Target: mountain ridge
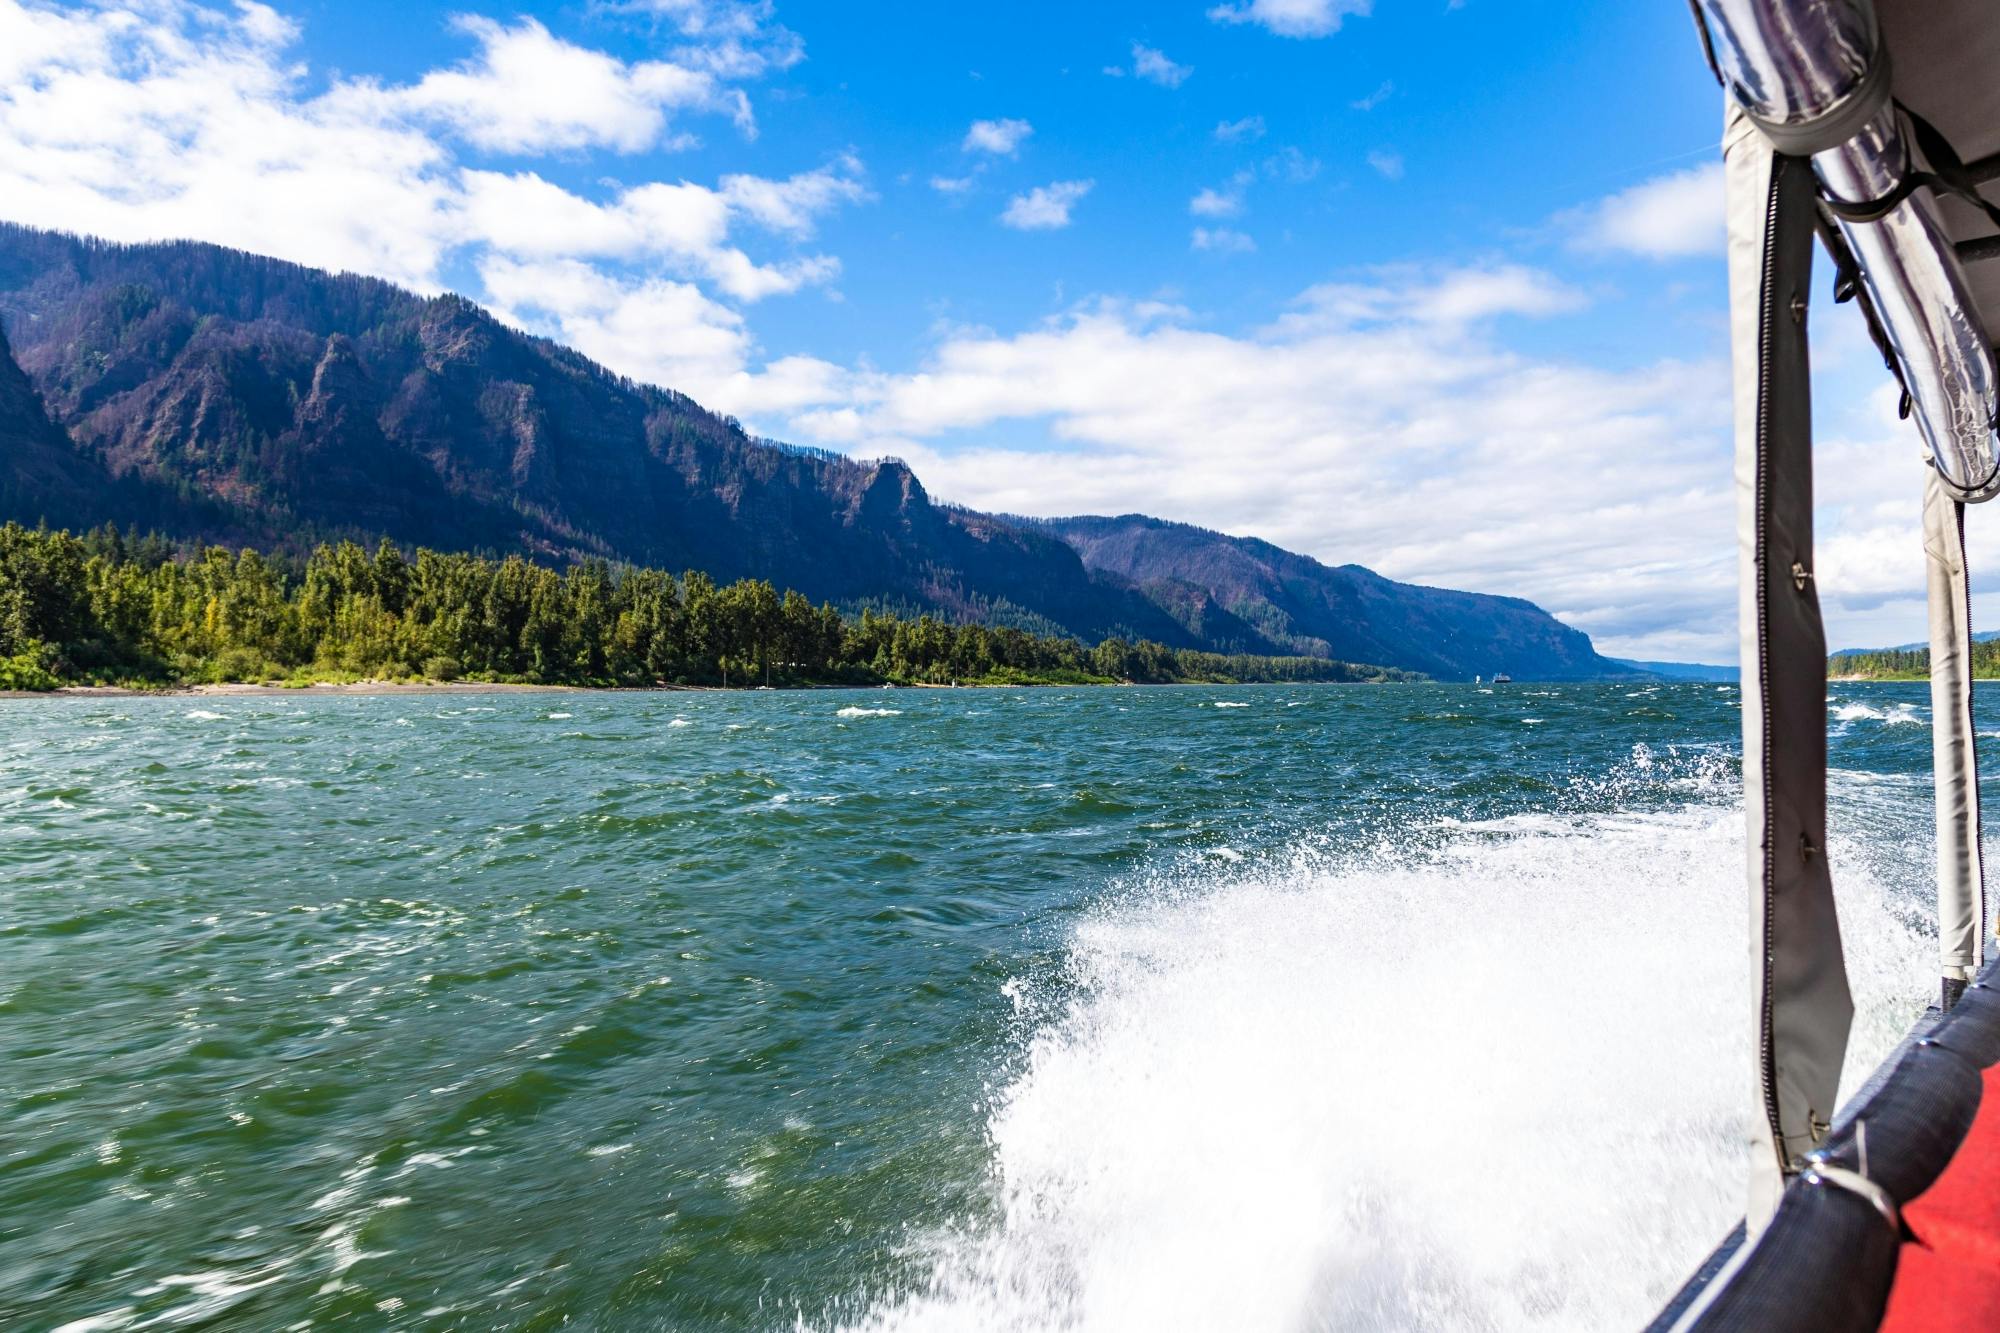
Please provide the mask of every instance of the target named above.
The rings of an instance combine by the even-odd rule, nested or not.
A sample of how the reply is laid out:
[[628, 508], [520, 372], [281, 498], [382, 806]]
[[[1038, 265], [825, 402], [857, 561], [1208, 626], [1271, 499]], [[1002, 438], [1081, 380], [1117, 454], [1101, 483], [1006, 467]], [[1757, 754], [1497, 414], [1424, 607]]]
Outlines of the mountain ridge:
[[[375, 278], [322, 271], [193, 241], [119, 245], [0, 222], [0, 516], [73, 524], [140, 523], [181, 539], [292, 547], [351, 536], [564, 562], [590, 556], [659, 567], [701, 569], [721, 581], [755, 576], [835, 604], [898, 601], [958, 619], [1217, 651], [1324, 656], [1460, 678], [1506, 670], [1517, 677], [1584, 678], [1632, 673], [1592, 650], [1588, 639], [1524, 600], [1397, 583], [1358, 566], [1328, 566], [1269, 544], [1147, 518], [1027, 520], [939, 504], [899, 459], [865, 460], [758, 439], [682, 394], [622, 377], [568, 348], [510, 327], [459, 295], [420, 296]], [[1198, 533], [1201, 553], [1170, 561], [1122, 558], [1099, 524], [1143, 520], [1151, 529]]]
[[1130, 514], [1021, 521], [1058, 534], [1078, 550], [1087, 568], [1129, 580], [1159, 601], [1170, 606], [1174, 589], [1199, 583], [1221, 608], [1287, 652], [1369, 662], [1391, 654], [1430, 674], [1451, 677], [1502, 673], [1548, 679], [1617, 675], [1619, 665], [1598, 656], [1584, 633], [1564, 625], [1525, 599], [1398, 583], [1357, 564], [1330, 565], [1258, 538], [1232, 536], [1182, 522]]

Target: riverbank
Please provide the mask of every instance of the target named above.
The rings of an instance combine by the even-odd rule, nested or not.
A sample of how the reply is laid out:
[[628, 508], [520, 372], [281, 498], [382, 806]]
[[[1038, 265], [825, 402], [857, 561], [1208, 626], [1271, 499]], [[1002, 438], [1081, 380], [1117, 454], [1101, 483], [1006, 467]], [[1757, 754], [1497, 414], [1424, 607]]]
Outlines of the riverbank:
[[[353, 682], [317, 682], [301, 685], [236, 682], [173, 685], [154, 688], [104, 685], [69, 685], [46, 691], [0, 690], [0, 699], [94, 698], [228, 696], [266, 697], [337, 694], [349, 695], [559, 693], [598, 691], [624, 693], [705, 692], [729, 689], [779, 688], [664, 685], [639, 687], [463, 681], [439, 682], [369, 680]], [[847, 687], [815, 686], [783, 687], [790, 689], [826, 689]]]
[[[295, 696], [305, 694], [355, 694], [386, 695], [424, 693], [518, 693], [571, 691], [590, 687], [512, 683], [460, 682], [400, 682], [376, 680], [344, 683], [322, 682], [299, 686], [252, 683], [190, 684], [150, 688], [102, 685], [69, 685], [46, 691], [0, 690], [0, 699], [68, 697], [87, 698], [225, 696]], [[698, 687], [655, 687], [661, 689]]]
[[1289, 682], [1238, 681], [1234, 680], [1150, 682], [1104, 679], [1063, 679], [1041, 680], [1001, 679], [947, 683], [925, 682], [892, 682], [861, 684], [822, 683], [767, 686], [738, 686], [659, 684], [650, 686], [587, 685], [465, 681], [400, 681], [376, 680], [282, 684], [237, 682], [166, 685], [151, 687], [107, 685], [64, 685], [48, 691], [0, 690], [0, 700], [68, 698], [87, 699], [162, 697], [282, 697], [348, 695], [567, 693], [698, 693], [793, 692], [866, 689], [903, 690], [1086, 688], [1131, 686], [1300, 684], [1319, 685], [1422, 683], [1385, 680]]

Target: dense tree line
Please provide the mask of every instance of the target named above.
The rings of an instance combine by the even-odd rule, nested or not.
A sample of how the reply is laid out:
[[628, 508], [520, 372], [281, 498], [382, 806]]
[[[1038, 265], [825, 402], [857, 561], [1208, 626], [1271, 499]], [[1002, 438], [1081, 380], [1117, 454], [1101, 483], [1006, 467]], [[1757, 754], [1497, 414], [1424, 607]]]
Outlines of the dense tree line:
[[351, 542], [319, 547], [300, 563], [217, 547], [184, 552], [156, 538], [132, 539], [111, 527], [81, 536], [8, 524], [0, 528], [0, 687], [45, 688], [64, 681], [246, 681], [324, 679], [460, 679], [601, 685], [1015, 682], [1325, 680], [1409, 679], [1408, 674], [1317, 659], [1227, 656], [1110, 639], [1092, 648], [1070, 638], [864, 609], [857, 619], [759, 579], [720, 585], [698, 571], [681, 575], [584, 559], [561, 572], [515, 557], [499, 560], [420, 549], [409, 555], [387, 540], [371, 552]]
[[[1930, 672], [1930, 654], [1927, 648], [1903, 648], [1844, 653], [1829, 658], [1829, 675], [1875, 679], [1928, 679]], [[1971, 643], [1970, 658], [1973, 676], [1979, 678], [2000, 678], [2000, 638]]]

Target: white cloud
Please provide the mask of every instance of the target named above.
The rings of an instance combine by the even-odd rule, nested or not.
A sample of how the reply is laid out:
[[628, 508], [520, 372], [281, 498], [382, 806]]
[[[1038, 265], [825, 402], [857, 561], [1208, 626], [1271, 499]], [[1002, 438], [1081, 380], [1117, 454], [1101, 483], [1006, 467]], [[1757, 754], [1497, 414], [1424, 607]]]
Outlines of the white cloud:
[[599, 204], [560, 188], [531, 171], [504, 174], [463, 165], [450, 139], [511, 151], [596, 146], [620, 152], [662, 140], [669, 111], [698, 104], [735, 115], [738, 95], [708, 74], [658, 62], [628, 64], [559, 40], [531, 20], [509, 28], [476, 19], [460, 24], [482, 48], [475, 59], [400, 87], [337, 81], [317, 97], [304, 93], [310, 71], [291, 54], [297, 27], [260, 5], [220, 11], [182, 0], [152, 0], [142, 11], [55, 10], [0, 0], [0, 192], [12, 219], [132, 241], [191, 236], [434, 289], [447, 256], [461, 250], [659, 261], [744, 299], [826, 280], [838, 266], [819, 255], [759, 266], [726, 240], [732, 221], [740, 219], [797, 240], [827, 208], [866, 196], [853, 158], [776, 182], [738, 174], [714, 189], [689, 183], [644, 185]]
[[1241, 213], [1243, 205], [1240, 195], [1218, 191], [1212, 188], [1203, 188], [1189, 202], [1189, 212], [1194, 215], [1213, 218], [1230, 217]]
[[1000, 219], [1005, 225], [1022, 230], [1049, 230], [1067, 227], [1071, 222], [1071, 209], [1096, 185], [1093, 180], [1057, 181], [1013, 197]]
[[772, 230], [800, 238], [810, 236], [819, 217], [844, 203], [859, 202], [870, 197], [861, 180], [862, 168], [859, 159], [848, 153], [829, 166], [777, 180], [745, 174], [724, 175], [720, 190], [735, 211]]
[[787, 69], [804, 59], [804, 46], [799, 36], [773, 21], [774, 6], [767, 0], [629, 0], [611, 7], [646, 11], [665, 17], [684, 35], [695, 41], [674, 51], [675, 59], [732, 80], [755, 79], [774, 69]]
[[1228, 143], [1252, 142], [1262, 139], [1267, 131], [1263, 116], [1254, 115], [1234, 121], [1219, 122], [1212, 133], [1217, 142]]
[[302, 76], [288, 55], [296, 30], [262, 7], [219, 12], [158, 0], [143, 12], [35, 8], [0, 0], [0, 198], [9, 219], [128, 240], [197, 237], [331, 267], [355, 269], [429, 286], [454, 232], [450, 154], [443, 144], [399, 120], [369, 118], [335, 98], [303, 99], [295, 92]]
[[[1136, 41], [1132, 43], [1132, 62], [1131, 73], [1135, 76], [1168, 88], [1177, 88], [1193, 74], [1193, 67], [1176, 63], [1159, 50]], [[1107, 73], [1115, 72], [1122, 74], [1124, 70], [1108, 69]]]
[[553, 323], [571, 346], [634, 377], [687, 390], [722, 384], [743, 365], [751, 346], [739, 313], [708, 299], [694, 285], [657, 279], [624, 284], [584, 263], [567, 259], [537, 263], [493, 256], [479, 265], [483, 286], [501, 317], [531, 328]]
[[844, 158], [832, 166], [778, 180], [739, 175], [726, 176], [718, 189], [687, 182], [656, 182], [626, 190], [606, 205], [586, 200], [531, 173], [461, 172], [458, 208], [463, 237], [523, 258], [611, 259], [662, 263], [680, 276], [706, 278], [731, 297], [749, 301], [827, 281], [839, 271], [836, 259], [811, 255], [761, 266], [728, 240], [734, 222], [740, 218], [799, 240], [809, 237], [818, 216], [842, 203], [867, 197], [854, 159]]
[[[400, 87], [337, 81], [315, 96], [309, 70], [292, 53], [298, 29], [262, 5], [216, 10], [182, 0], [150, 0], [138, 10], [41, 8], [0, 0], [0, 199], [10, 220], [133, 241], [186, 237], [217, 242], [327, 268], [371, 273], [423, 290], [437, 290], [448, 265], [463, 264], [482, 279], [468, 294], [492, 302], [503, 316], [568, 341], [626, 373], [710, 396], [722, 408], [782, 410], [825, 393], [838, 372], [798, 357], [748, 372], [756, 349], [736, 304], [831, 283], [840, 261], [802, 248], [826, 214], [868, 198], [862, 165], [851, 154], [781, 179], [733, 172], [712, 185], [680, 180], [601, 187], [595, 199], [562, 187], [530, 167], [496, 171], [464, 157], [464, 143], [620, 151], [663, 134], [682, 88], [722, 88], [714, 71], [665, 77], [662, 63], [630, 65], [563, 43], [535, 24], [469, 26], [482, 49], [478, 59]], [[668, 16], [687, 40], [750, 40], [768, 5], [670, 5]], [[754, 259], [740, 233], [761, 233], [780, 253]], [[591, 86], [527, 87], [545, 73]], [[733, 116], [735, 89], [712, 106]]]
[[1253, 177], [1250, 172], [1240, 172], [1222, 189], [1202, 188], [1189, 202], [1189, 212], [1194, 216], [1212, 218], [1225, 218], [1239, 216], [1244, 211], [1244, 192]]
[[1401, 154], [1389, 149], [1374, 149], [1365, 156], [1368, 165], [1387, 180], [1401, 180], [1405, 173], [1405, 164]]
[[1226, 227], [1211, 228], [1197, 227], [1191, 231], [1190, 245], [1193, 250], [1227, 254], [1255, 252], [1256, 246], [1254, 240], [1245, 233]]
[[1275, 323], [1273, 329], [1291, 334], [1392, 325], [1463, 328], [1503, 316], [1544, 317], [1576, 311], [1587, 305], [1585, 296], [1544, 271], [1515, 264], [1459, 267], [1429, 272], [1403, 265], [1374, 271], [1371, 281], [1321, 284], [1309, 288], [1294, 301], [1294, 310]]
[[[911, 460], [934, 493], [985, 508], [1036, 514], [1144, 511], [1265, 538], [1330, 561], [1360, 560], [1395, 577], [1527, 596], [1628, 651], [1697, 624], [1703, 652], [1725, 648], [1734, 574], [1726, 365], [1665, 363], [1616, 374], [1508, 353], [1492, 332], [1498, 316], [1561, 314], [1581, 301], [1549, 275], [1517, 267], [1396, 270], [1306, 293], [1291, 316], [1246, 336], [1203, 330], [1186, 311], [1097, 300], [1021, 333], [949, 333], [918, 371], [853, 377], [839, 386], [842, 398], [792, 415], [791, 434], [868, 453], [890, 448]], [[1055, 450], [941, 443], [1008, 422], [1039, 423], [1066, 448]]]
[[1650, 180], [1611, 196], [1587, 208], [1566, 214], [1560, 219], [1574, 229], [1576, 245], [1586, 250], [1627, 252], [1654, 259], [1721, 256], [1724, 244], [1723, 168], [1719, 162], [1711, 162]]
[[969, 192], [976, 182], [975, 176], [953, 177], [935, 175], [930, 178], [929, 184], [933, 190], [946, 195], [959, 195]]
[[479, 56], [452, 69], [431, 72], [412, 86], [394, 89], [359, 83], [336, 91], [335, 101], [363, 114], [400, 114], [439, 120], [476, 147], [494, 152], [531, 153], [603, 146], [636, 153], [659, 144], [668, 131], [670, 113], [682, 109], [727, 110], [747, 132], [753, 128], [747, 100], [709, 72], [661, 60], [630, 64], [556, 38], [538, 20], [524, 19], [511, 28], [478, 16], [461, 16], [455, 24], [480, 44]]
[[1394, 82], [1385, 80], [1371, 93], [1350, 103], [1353, 109], [1364, 112], [1371, 111], [1388, 99], [1394, 92]]
[[977, 120], [972, 123], [963, 141], [962, 150], [969, 152], [980, 152], [1011, 157], [1017, 153], [1020, 146], [1033, 132], [1032, 126], [1027, 120], [1009, 118], [993, 120]]
[[1346, 16], [1366, 17], [1372, 11], [1372, 0], [1245, 0], [1240, 3], [1224, 3], [1209, 9], [1206, 15], [1213, 21], [1230, 24], [1257, 24], [1280, 36], [1295, 38], [1322, 37], [1337, 31]]
[[[1557, 316], [1583, 308], [1586, 298], [1548, 272], [1502, 263], [1381, 269], [1303, 292], [1282, 316], [1256, 332], [1224, 334], [1171, 304], [1093, 300], [1016, 333], [961, 329], [945, 333], [922, 366], [904, 374], [838, 373], [820, 363], [786, 371], [783, 434], [865, 453], [894, 452], [910, 459], [933, 493], [989, 510], [1049, 515], [1137, 510], [1257, 537], [1334, 562], [1362, 562], [1395, 578], [1530, 597], [1622, 657], [1734, 660], [1735, 549], [1727, 366], [1721, 357], [1608, 371], [1508, 350], [1496, 321]], [[1921, 472], [1909, 423], [1896, 422], [1892, 387], [1822, 424], [1818, 579], [1835, 645], [1888, 643], [1921, 636], [1921, 551], [1915, 533]], [[960, 442], [1000, 425], [1028, 426], [1063, 444], [1059, 449]], [[1852, 320], [1814, 335], [1835, 378]], [[2000, 534], [1974, 524], [1975, 563], [2000, 562]], [[1864, 345], [1847, 357], [1877, 382]]]

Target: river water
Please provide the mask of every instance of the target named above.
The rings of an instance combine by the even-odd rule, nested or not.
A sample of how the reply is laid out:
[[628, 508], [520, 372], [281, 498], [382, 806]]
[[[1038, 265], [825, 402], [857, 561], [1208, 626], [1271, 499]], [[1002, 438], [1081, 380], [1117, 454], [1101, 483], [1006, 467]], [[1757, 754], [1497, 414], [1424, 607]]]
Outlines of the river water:
[[[1718, 685], [1519, 685], [67, 699], [0, 703], [0, 1323], [20, 1328], [1206, 1329], [1592, 1329], [1639, 1325], [1738, 1216], [1749, 1063], [1736, 690]], [[1835, 686], [1831, 846], [1859, 1012], [1849, 1078], [1865, 1075], [1932, 993], [1928, 707], [1924, 686]]]

